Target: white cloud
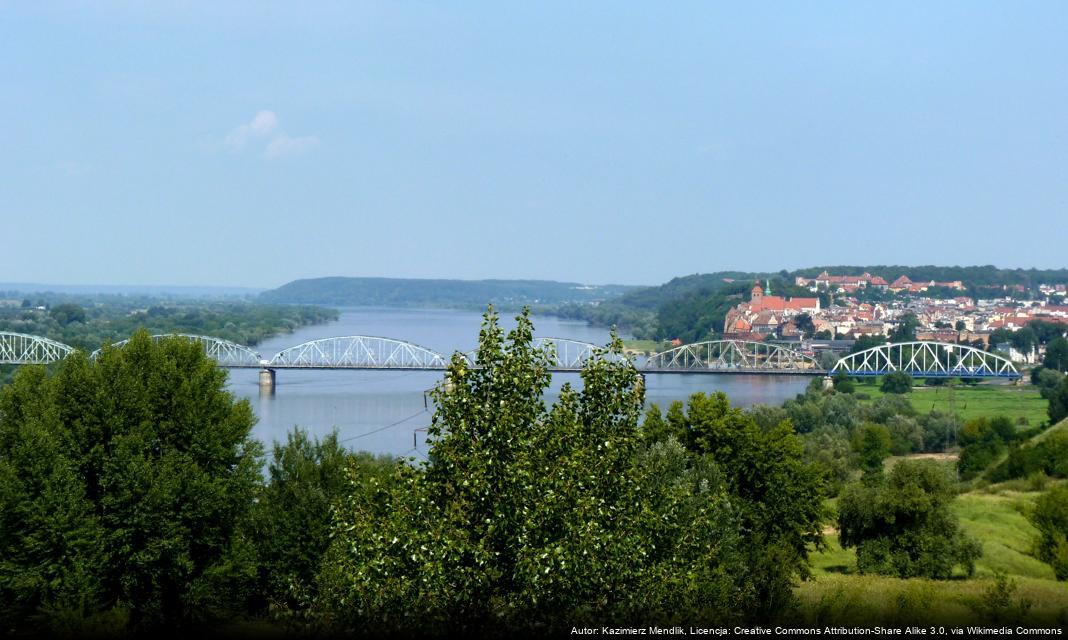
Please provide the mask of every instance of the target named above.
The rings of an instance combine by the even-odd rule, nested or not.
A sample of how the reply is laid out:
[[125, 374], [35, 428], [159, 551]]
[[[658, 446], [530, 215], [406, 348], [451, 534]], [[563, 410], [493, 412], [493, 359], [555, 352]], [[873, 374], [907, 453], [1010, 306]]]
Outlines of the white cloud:
[[274, 159], [290, 156], [295, 156], [302, 155], [314, 149], [319, 145], [319, 141], [317, 137], [313, 136], [291, 137], [283, 133], [271, 139], [266, 147], [263, 154], [265, 158]]
[[278, 117], [270, 110], [260, 110], [249, 123], [241, 125], [235, 128], [226, 136], [225, 143], [231, 149], [236, 151], [242, 149], [251, 141], [269, 136], [278, 129]]
[[262, 143], [262, 157], [270, 160], [306, 154], [320, 145], [317, 136], [290, 136], [281, 128], [279, 118], [272, 110], [260, 110], [248, 123], [237, 126], [226, 135], [224, 145], [233, 152], [239, 152], [248, 147], [258, 147]]

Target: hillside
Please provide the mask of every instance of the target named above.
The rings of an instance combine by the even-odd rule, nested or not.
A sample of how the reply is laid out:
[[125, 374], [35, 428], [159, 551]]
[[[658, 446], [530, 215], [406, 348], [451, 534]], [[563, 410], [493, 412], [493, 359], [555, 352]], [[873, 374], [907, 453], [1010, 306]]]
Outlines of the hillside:
[[296, 280], [260, 294], [259, 300], [263, 302], [280, 303], [318, 304], [340, 306], [392, 306], [481, 307], [489, 303], [508, 308], [526, 305], [551, 305], [569, 303], [590, 303], [617, 298], [625, 292], [637, 288], [623, 285], [595, 285], [535, 280], [468, 280], [327, 277]]

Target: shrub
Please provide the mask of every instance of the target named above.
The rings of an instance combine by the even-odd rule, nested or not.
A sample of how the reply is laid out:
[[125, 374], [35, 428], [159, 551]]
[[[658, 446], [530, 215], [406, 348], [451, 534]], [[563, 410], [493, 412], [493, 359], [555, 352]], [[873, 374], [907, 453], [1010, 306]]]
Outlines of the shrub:
[[981, 554], [981, 545], [964, 534], [949, 507], [956, 494], [956, 488], [942, 467], [931, 461], [906, 461], [894, 465], [888, 477], [874, 476], [865, 483], [855, 483], [843, 490], [838, 504], [840, 540], [843, 548], [856, 547], [858, 570], [864, 573], [876, 573], [901, 577], [950, 578], [955, 568], [960, 567], [968, 576], [973, 574], [975, 561]]
[[880, 389], [883, 393], [894, 394], [902, 394], [910, 392], [912, 388], [912, 377], [907, 373], [900, 371], [895, 371], [888, 374], [883, 377], [880, 385]]
[[1068, 486], [1062, 485], [1052, 489], [1039, 497], [1031, 518], [1032, 522], [1039, 532], [1035, 542], [1036, 554], [1041, 560], [1051, 565], [1058, 580], [1068, 580], [1068, 528]]

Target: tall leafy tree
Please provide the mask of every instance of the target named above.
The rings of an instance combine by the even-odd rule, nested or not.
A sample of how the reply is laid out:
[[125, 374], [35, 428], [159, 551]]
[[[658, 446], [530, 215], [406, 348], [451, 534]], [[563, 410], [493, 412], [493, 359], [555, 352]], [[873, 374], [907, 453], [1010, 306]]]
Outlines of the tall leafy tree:
[[299, 609], [313, 596], [314, 582], [322, 557], [330, 543], [331, 509], [336, 501], [348, 494], [350, 488], [347, 470], [350, 466], [359, 467], [362, 478], [387, 482], [397, 461], [389, 456], [375, 456], [365, 452], [351, 453], [342, 446], [335, 431], [319, 440], [298, 427], [289, 433], [285, 443], [275, 442], [268, 468], [268, 481], [258, 496], [246, 532], [255, 547], [259, 576], [249, 609], [262, 612], [265, 606], [281, 612]]
[[875, 573], [903, 577], [950, 578], [957, 567], [970, 576], [974, 571], [974, 562], [982, 553], [982, 545], [964, 534], [955, 515], [950, 511], [950, 505], [956, 494], [954, 485], [944, 468], [931, 461], [903, 461], [896, 464], [887, 477], [880, 474], [868, 476], [866, 482], [852, 484], [844, 489], [839, 499], [839, 527], [841, 544], [845, 548], [856, 548], [858, 569], [863, 573]]
[[1061, 337], [1053, 339], [1047, 346], [1043, 362], [1043, 366], [1063, 373], [1068, 372], [1068, 339]]
[[100, 620], [129, 629], [177, 628], [226, 610], [252, 566], [244, 563], [237, 528], [247, 514], [259, 482], [261, 447], [250, 435], [255, 419], [247, 401], [237, 402], [224, 388], [226, 377], [195, 343], [173, 338], [156, 344], [142, 331], [122, 349], [108, 348], [95, 362], [78, 353], [65, 360], [53, 377], [33, 368], [22, 370], [12, 385], [0, 390], [0, 511], [4, 526], [0, 530], [0, 600], [16, 604], [2, 614], [18, 629], [39, 624], [69, 624], [76, 628], [93, 628]]
[[1039, 532], [1035, 544], [1039, 558], [1051, 565], [1058, 580], [1068, 580], [1068, 518], [1068, 488], [1062, 485], [1054, 488], [1039, 497], [1030, 518]]

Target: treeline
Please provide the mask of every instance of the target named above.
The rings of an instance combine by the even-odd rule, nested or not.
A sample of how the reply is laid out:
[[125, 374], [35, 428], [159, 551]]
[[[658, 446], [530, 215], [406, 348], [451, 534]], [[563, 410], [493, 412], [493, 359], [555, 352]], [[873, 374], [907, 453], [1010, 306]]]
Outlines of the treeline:
[[615, 298], [634, 287], [619, 285], [600, 285], [594, 286], [552, 281], [532, 280], [466, 280], [342, 277], [326, 277], [292, 281], [275, 289], [261, 293], [258, 299], [270, 303], [323, 304], [337, 306], [384, 306], [401, 307], [418, 306], [484, 309], [487, 304], [512, 306], [562, 304], [572, 302], [589, 302]]
[[337, 310], [322, 307], [260, 304], [251, 302], [190, 301], [118, 296], [87, 297], [51, 294], [26, 298], [22, 306], [0, 308], [0, 330], [43, 336], [91, 352], [106, 344], [125, 339], [141, 327], [153, 334], [188, 333], [213, 336], [252, 347], [275, 334], [291, 332], [303, 326], [331, 321], [338, 318]]
[[902, 274], [916, 282], [945, 282], [960, 281], [969, 290], [985, 287], [996, 287], [1021, 285], [1028, 289], [1036, 289], [1041, 284], [1068, 284], [1068, 269], [1011, 269], [1001, 268], [991, 265], [962, 267], [958, 266], [937, 266], [933, 265], [911, 266], [874, 265], [872, 266], [825, 266], [800, 269], [789, 273], [790, 277], [800, 276], [811, 278], [825, 271], [833, 275], [858, 275], [866, 272], [876, 276], [882, 276], [889, 284]]

